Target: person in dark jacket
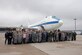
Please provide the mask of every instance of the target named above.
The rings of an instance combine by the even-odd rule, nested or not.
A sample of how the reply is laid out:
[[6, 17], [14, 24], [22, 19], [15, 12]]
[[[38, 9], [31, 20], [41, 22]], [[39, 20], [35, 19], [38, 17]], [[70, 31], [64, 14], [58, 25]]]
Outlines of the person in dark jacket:
[[72, 32], [72, 41], [75, 41], [76, 39], [76, 34], [77, 36], [76, 32]]
[[32, 34], [33, 30], [29, 30], [29, 36], [28, 34], [29, 40], [28, 38], [28, 43], [32, 43]]
[[46, 40], [47, 34], [46, 36], [47, 32], [45, 31], [43, 31], [42, 34], [42, 42], [46, 42]]
[[76, 34], [77, 36], [76, 32], [72, 33], [74, 34], [74, 42], [76, 39]]
[[8, 30], [5, 34], [5, 45], [8, 41]]
[[68, 34], [69, 33], [65, 32], [65, 40], [63, 41], [67, 41], [67, 38]]
[[13, 32], [10, 30], [9, 29], [8, 36], [8, 45], [12, 44]]
[[59, 41], [63, 41], [61, 39], [61, 32], [62, 31], [58, 30], [58, 35]]
[[32, 42], [35, 43], [37, 42], [37, 38], [38, 36], [36, 32], [37, 31], [32, 31], [31, 35], [32, 37]]

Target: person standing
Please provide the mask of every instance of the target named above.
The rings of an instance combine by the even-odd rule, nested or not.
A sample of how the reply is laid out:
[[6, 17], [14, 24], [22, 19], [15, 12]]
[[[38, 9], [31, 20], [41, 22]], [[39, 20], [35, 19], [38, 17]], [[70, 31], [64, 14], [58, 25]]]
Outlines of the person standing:
[[42, 42], [46, 42], [47, 32], [46, 31], [42, 31]]
[[5, 45], [8, 41], [8, 30], [5, 34]]
[[72, 40], [71, 39], [71, 32], [69, 32], [68, 35], [68, 41]]
[[65, 41], [67, 41], [67, 38], [68, 34], [69, 33], [65, 32]]
[[77, 33], [75, 31], [74, 33], [74, 40], [76, 40], [76, 37]]
[[56, 39], [56, 30], [54, 30], [53, 33], [53, 40], [55, 43]]
[[76, 34], [77, 36], [76, 32], [73, 32], [73, 39], [75, 42], [76, 38]]
[[37, 33], [37, 32], [33, 30], [31, 34], [32, 38], [32, 42], [35, 43], [37, 42], [37, 36], [38, 38]]
[[18, 32], [17, 34], [18, 30], [17, 32], [15, 28], [13, 31], [13, 44], [17, 44], [18, 40], [17, 42], [18, 36]]
[[48, 31], [46, 31], [46, 42], [48, 42]]
[[36, 34], [36, 41], [38, 44], [39, 40], [39, 31], [37, 29]]
[[28, 29], [26, 32], [26, 43], [30, 42], [29, 41], [29, 35], [30, 33]]
[[20, 29], [17, 34], [17, 40], [18, 44], [22, 44], [22, 31]]
[[40, 30], [38, 34], [39, 34], [38, 42], [41, 43], [42, 39], [42, 32]]
[[62, 31], [58, 30], [58, 37], [59, 41], [63, 41], [61, 39], [61, 32]]
[[72, 37], [71, 41], [74, 41], [74, 32], [72, 32]]
[[22, 34], [23, 38], [23, 42], [25, 45], [26, 41], [25, 43], [26, 40], [26, 37], [27, 35], [25, 30], [24, 29]]
[[9, 29], [8, 36], [8, 45], [12, 44], [13, 32], [10, 30]]
[[32, 43], [32, 36], [33, 30], [29, 30], [29, 33], [28, 38], [29, 36], [28, 42], [31, 43]]
[[50, 31], [49, 36], [49, 41], [52, 42], [53, 40], [53, 33], [54, 32]]
[[65, 41], [65, 32], [61, 32], [62, 41]]

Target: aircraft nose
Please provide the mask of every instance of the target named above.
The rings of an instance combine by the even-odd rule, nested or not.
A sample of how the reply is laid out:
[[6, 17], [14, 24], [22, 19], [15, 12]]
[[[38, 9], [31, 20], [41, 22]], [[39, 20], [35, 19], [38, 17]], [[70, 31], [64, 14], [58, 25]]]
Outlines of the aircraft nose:
[[63, 21], [61, 19], [59, 22], [60, 25], [63, 25]]

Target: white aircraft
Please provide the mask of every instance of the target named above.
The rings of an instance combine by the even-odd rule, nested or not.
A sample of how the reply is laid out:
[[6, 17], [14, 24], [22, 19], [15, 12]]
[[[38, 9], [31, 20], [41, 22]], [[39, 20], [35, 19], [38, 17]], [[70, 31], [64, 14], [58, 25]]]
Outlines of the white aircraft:
[[59, 27], [63, 25], [63, 21], [55, 16], [50, 16], [48, 17], [47, 17], [42, 20], [41, 21], [34, 24], [28, 26], [28, 28], [31, 28], [41, 30], [55, 30], [59, 28]]

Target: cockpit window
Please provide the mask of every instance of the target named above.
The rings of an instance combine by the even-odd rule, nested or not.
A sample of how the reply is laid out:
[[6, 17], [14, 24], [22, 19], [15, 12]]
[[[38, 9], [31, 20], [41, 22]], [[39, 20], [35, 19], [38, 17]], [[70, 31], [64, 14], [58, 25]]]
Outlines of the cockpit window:
[[55, 16], [52, 16], [52, 18], [59, 20], [61, 20]]
[[56, 18], [56, 16], [52, 16], [52, 18]]

